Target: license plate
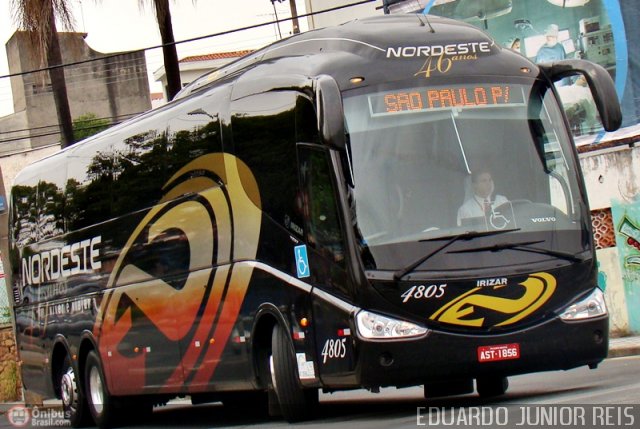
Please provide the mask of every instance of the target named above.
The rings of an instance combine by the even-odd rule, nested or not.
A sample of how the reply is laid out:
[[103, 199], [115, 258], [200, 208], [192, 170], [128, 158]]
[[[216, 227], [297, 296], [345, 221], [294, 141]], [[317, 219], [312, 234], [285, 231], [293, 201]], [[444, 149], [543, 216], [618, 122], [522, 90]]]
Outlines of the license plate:
[[520, 349], [518, 343], [511, 343], [513, 344], [508, 344], [485, 346], [480, 346], [477, 350], [479, 362], [489, 362], [507, 360], [516, 359], [520, 358]]

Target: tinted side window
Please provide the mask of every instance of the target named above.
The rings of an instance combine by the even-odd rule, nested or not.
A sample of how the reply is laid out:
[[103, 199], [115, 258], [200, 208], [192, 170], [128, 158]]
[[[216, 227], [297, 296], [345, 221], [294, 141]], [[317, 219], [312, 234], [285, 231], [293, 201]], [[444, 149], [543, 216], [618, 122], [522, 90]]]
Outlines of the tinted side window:
[[345, 256], [342, 233], [340, 225], [336, 195], [332, 180], [330, 161], [326, 150], [313, 148], [305, 145], [300, 145], [299, 150], [300, 173], [304, 197], [306, 204], [305, 216], [308, 227], [307, 242], [316, 248], [318, 252], [333, 262], [344, 263]]
[[150, 208], [162, 198], [164, 185], [177, 171], [193, 160], [207, 153], [223, 152], [218, 112], [225, 96], [214, 93], [206, 96], [197, 97], [140, 118], [138, 122], [80, 147], [71, 154], [69, 167], [70, 173], [66, 188], [69, 202], [68, 213], [71, 231], [120, 217], [139, 210]]
[[66, 172], [63, 164], [53, 158], [39, 162], [37, 169], [31, 169], [27, 174], [23, 173], [12, 189], [11, 194], [13, 210], [11, 222], [12, 237], [15, 243], [21, 247], [40, 242], [61, 235], [64, 229], [63, 213], [64, 207], [64, 200], [63, 189]]
[[299, 96], [297, 100], [296, 113], [296, 142], [313, 143], [320, 143], [318, 129], [317, 116], [311, 100], [303, 96]]
[[234, 140], [234, 153], [251, 169], [258, 183], [263, 211], [277, 223], [285, 227], [291, 232], [302, 235], [302, 227], [299, 185], [297, 176], [296, 139], [296, 92], [272, 92], [247, 97], [234, 102], [232, 106], [232, 125]]

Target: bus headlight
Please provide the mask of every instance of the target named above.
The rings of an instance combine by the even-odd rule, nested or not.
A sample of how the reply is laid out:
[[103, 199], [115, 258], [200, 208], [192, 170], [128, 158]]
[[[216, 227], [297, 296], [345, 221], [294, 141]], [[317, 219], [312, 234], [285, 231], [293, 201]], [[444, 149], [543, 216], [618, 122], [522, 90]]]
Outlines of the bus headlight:
[[592, 318], [602, 316], [607, 314], [607, 310], [604, 295], [600, 288], [596, 287], [592, 293], [584, 299], [568, 307], [561, 315], [561, 319], [568, 321]]
[[412, 323], [391, 318], [363, 310], [358, 313], [356, 317], [356, 323], [358, 331], [361, 337], [369, 339], [398, 339], [414, 337], [425, 335], [428, 331], [428, 329]]

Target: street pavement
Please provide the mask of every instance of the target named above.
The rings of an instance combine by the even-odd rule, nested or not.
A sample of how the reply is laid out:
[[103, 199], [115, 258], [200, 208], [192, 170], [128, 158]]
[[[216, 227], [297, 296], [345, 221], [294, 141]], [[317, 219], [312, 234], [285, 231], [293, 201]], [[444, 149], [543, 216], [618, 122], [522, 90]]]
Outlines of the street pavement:
[[[627, 336], [629, 337], [609, 338], [609, 348], [608, 359], [640, 355], [640, 336]], [[0, 403], [0, 415], [5, 414], [8, 410], [17, 405], [24, 405], [24, 402], [10, 402], [6, 403]], [[47, 400], [40, 409], [60, 409], [60, 400]], [[177, 403], [190, 402], [183, 400], [178, 400]]]

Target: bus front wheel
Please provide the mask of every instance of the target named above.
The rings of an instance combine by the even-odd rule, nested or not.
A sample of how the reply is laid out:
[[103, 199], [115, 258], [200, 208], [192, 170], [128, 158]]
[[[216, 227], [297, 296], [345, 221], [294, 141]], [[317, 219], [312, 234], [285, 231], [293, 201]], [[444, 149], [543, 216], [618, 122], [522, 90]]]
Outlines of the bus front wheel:
[[109, 395], [102, 367], [98, 356], [95, 351], [90, 351], [87, 356], [85, 367], [85, 390], [89, 410], [97, 426], [101, 429], [109, 428], [114, 425], [115, 410], [113, 398]]
[[304, 389], [299, 382], [297, 367], [297, 362], [293, 350], [293, 346], [285, 331], [281, 326], [275, 325], [272, 335], [272, 355], [269, 363], [273, 387], [276, 393], [282, 415], [289, 422], [296, 422], [308, 419], [312, 417], [318, 402], [318, 389]]

